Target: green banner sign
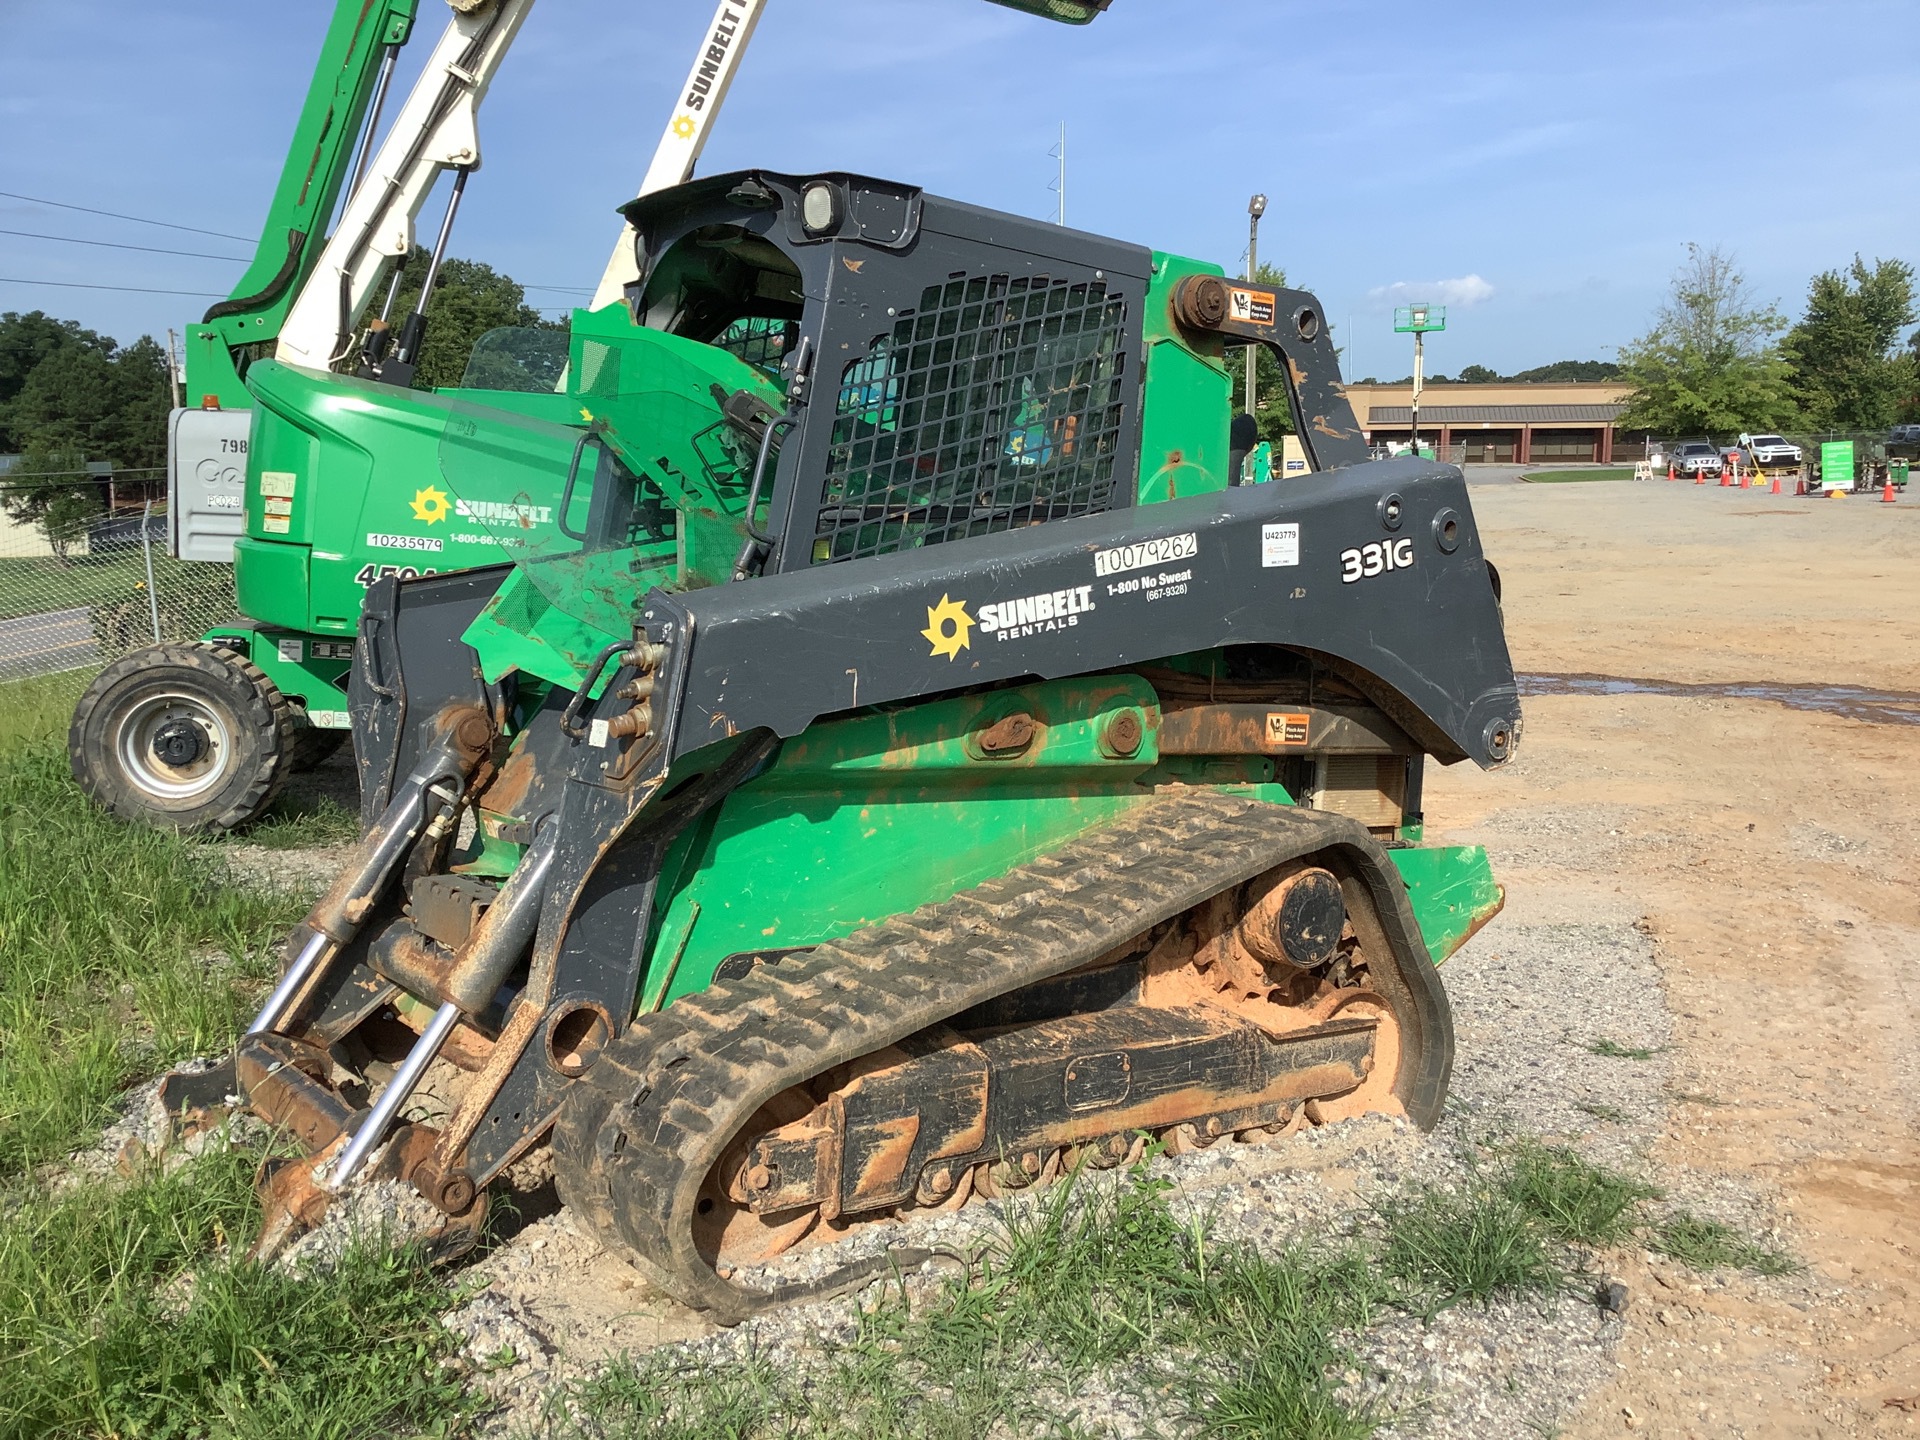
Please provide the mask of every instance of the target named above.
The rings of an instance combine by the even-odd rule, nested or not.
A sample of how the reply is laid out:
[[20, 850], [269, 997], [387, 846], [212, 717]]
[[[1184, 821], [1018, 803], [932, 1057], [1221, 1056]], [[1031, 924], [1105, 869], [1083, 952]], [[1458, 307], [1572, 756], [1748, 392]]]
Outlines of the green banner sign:
[[1855, 471], [1855, 445], [1852, 440], [1824, 442], [1820, 445], [1821, 485], [1824, 490], [1852, 489]]

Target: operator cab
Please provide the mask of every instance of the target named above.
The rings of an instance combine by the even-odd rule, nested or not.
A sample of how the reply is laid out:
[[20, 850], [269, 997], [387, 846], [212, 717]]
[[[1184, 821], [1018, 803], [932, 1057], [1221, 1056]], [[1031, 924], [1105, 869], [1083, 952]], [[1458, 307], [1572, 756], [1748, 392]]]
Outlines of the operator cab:
[[1152, 271], [1150, 252], [1140, 247], [932, 196], [898, 183], [836, 172], [804, 177], [751, 170], [712, 177], [647, 195], [622, 208], [635, 232], [639, 279], [627, 294], [637, 324], [725, 348], [785, 386], [788, 411], [772, 481], [768, 570], [793, 570], [1102, 512], [1132, 503], [1138, 462], [1143, 303]]
[[634, 304], [636, 322], [649, 328], [698, 340], [726, 350], [776, 380], [798, 337], [803, 309], [800, 268], [779, 247], [738, 224], [710, 224], [678, 237], [653, 266]]

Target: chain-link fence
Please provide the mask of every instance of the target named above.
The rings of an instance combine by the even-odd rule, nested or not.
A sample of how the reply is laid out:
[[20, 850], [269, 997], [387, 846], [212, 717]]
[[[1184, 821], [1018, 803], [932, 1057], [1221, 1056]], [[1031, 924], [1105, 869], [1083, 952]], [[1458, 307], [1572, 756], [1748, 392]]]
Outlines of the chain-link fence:
[[236, 616], [231, 565], [178, 561], [167, 554], [166, 501], [108, 502], [85, 509], [58, 504], [57, 498], [25, 481], [0, 485], [0, 680], [98, 667], [134, 649], [163, 640], [188, 641]]

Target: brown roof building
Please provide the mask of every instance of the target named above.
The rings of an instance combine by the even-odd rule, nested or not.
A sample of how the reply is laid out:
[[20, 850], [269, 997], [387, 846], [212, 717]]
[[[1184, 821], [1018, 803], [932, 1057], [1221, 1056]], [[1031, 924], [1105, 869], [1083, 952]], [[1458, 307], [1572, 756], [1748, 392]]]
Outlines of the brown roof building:
[[[1644, 455], [1644, 439], [1616, 440], [1614, 422], [1624, 408], [1631, 387], [1612, 382], [1556, 383], [1429, 384], [1422, 390], [1419, 420], [1422, 441], [1440, 446], [1444, 457], [1458, 463], [1535, 463], [1610, 462]], [[1411, 385], [1353, 384], [1345, 389], [1361, 429], [1372, 443], [1406, 442], [1411, 434]]]

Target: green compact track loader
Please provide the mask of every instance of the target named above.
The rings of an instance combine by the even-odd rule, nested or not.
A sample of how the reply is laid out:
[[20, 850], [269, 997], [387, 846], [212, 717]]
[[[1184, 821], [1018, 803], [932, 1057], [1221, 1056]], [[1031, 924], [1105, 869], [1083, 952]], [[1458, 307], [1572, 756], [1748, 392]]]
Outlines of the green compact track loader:
[[[1522, 725], [1497, 592], [1459, 470], [1415, 459], [1369, 463], [1312, 296], [1226, 280], [1215, 267], [853, 175], [736, 172], [661, 191], [629, 205], [641, 273], [630, 302], [575, 321], [559, 392], [407, 396], [400, 419], [343, 380], [259, 362], [249, 380], [262, 402], [358, 444], [413, 446], [420, 504], [513, 560], [457, 573], [376, 578], [358, 623], [348, 689], [365, 831], [331, 888], [288, 940], [284, 973], [226, 1067], [167, 1080], [166, 1102], [189, 1121], [238, 1097], [308, 1151], [267, 1178], [270, 1249], [371, 1175], [408, 1180], [442, 1215], [450, 1248], [475, 1233], [490, 1182], [535, 1145], [550, 1145], [562, 1201], [665, 1290], [724, 1319], [858, 1278], [857, 1268], [804, 1288], [767, 1280], [768, 1259], [879, 1220], [1036, 1185], [1066, 1170], [1385, 1110], [1431, 1125], [1445, 1098], [1454, 1042], [1436, 966], [1501, 906], [1483, 851], [1421, 842], [1424, 764], [1506, 761]], [[1228, 347], [1276, 351], [1312, 473], [1237, 486]]]

